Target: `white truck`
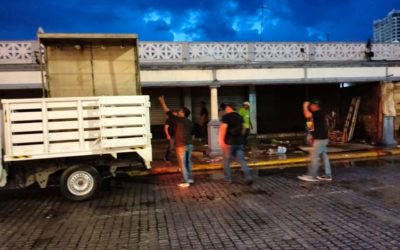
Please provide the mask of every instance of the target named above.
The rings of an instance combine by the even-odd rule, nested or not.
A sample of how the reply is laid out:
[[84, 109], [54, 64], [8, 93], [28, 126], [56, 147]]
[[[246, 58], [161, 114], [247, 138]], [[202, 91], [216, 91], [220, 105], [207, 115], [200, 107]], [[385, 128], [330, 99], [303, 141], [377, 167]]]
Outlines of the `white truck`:
[[37, 183], [43, 188], [50, 184], [59, 184], [61, 191], [67, 198], [75, 200], [84, 200], [92, 197], [100, 187], [103, 178], [116, 175], [117, 170], [128, 169], [135, 167], [139, 164], [149, 168], [152, 157], [151, 137], [149, 115], [149, 96], [105, 96], [46, 98], [2, 100], [3, 112], [2, 122], [3, 130], [3, 151], [0, 169], [0, 187], [6, 186], [7, 176], [13, 176], [20, 187], [24, 187]]

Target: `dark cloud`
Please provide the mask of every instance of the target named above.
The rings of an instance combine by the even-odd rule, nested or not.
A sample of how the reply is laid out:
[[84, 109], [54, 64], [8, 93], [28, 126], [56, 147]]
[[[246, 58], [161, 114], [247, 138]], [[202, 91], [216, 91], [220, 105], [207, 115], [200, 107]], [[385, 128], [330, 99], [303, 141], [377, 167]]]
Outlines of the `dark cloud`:
[[[258, 41], [260, 38], [265, 41], [314, 41], [330, 39], [336, 41], [363, 41], [372, 36], [372, 24], [373, 20], [384, 17], [391, 9], [400, 9], [400, 0], [394, 0], [283, 0], [267, 0], [261, 1], [230, 0], [226, 1], [204, 0], [195, 1], [173, 0], [168, 1], [162, 0], [88, 0], [84, 1], [74, 0], [65, 1], [43, 0], [16, 0], [12, 1], [3, 1], [0, 7], [0, 40], [36, 39], [36, 30], [38, 26], [42, 26], [46, 32], [80, 32], [137, 33], [141, 40], [156, 40], [232, 41]], [[260, 27], [262, 22], [265, 26], [261, 35]], [[264, 5], [264, 20], [260, 13]]]
[[139, 35], [139, 39], [142, 40], [147, 40], [154, 41], [152, 40], [170, 41], [174, 39], [174, 37], [170, 30], [170, 26], [165, 22], [160, 20], [156, 21], [149, 22], [146, 26], [147, 28], [153, 32], [144, 32], [140, 34]]

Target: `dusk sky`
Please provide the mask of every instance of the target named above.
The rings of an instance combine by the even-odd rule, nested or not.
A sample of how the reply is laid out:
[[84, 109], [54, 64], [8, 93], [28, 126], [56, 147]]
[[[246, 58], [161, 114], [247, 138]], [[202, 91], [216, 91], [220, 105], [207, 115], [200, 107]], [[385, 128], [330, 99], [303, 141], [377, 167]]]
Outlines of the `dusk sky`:
[[266, 0], [262, 1], [254, 0], [230, 0], [226, 1], [214, 0], [189, 1], [185, 0], [90, 0], [3, 0], [0, 6], [0, 40], [31, 40], [36, 39], [36, 30], [40, 26], [47, 32], [120, 33], [135, 33], [139, 35], [139, 40], [150, 41], [299, 41], [365, 41], [372, 36], [372, 29], [373, 21], [384, 17], [393, 9], [400, 9], [400, 0]]

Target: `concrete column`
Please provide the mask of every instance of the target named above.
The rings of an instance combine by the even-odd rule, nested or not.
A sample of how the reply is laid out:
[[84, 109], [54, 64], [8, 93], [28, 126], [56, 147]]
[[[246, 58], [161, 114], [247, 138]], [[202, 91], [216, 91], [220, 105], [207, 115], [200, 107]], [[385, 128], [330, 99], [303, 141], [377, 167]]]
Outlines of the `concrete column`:
[[221, 148], [220, 148], [218, 140], [220, 123], [218, 119], [218, 89], [219, 85], [212, 85], [210, 87], [211, 109], [211, 119], [209, 123], [208, 124], [208, 153], [207, 151], [208, 156], [213, 157], [221, 155]]
[[254, 43], [249, 43], [247, 44], [248, 48], [248, 58], [247, 58], [249, 62], [255, 62], [255, 53], [256, 55]]
[[257, 134], [257, 108], [256, 87], [253, 85], [249, 87], [249, 93], [250, 111], [250, 117], [252, 125], [252, 128], [250, 132], [252, 134]]
[[211, 108], [211, 120], [218, 120], [218, 85], [214, 86], [211, 86], [210, 88]]
[[182, 44], [182, 58], [183, 62], [188, 62], [190, 60], [189, 49], [190, 51], [189, 47], [189, 43], [185, 42], [180, 44]]
[[[0, 187], [4, 187], [7, 183], [7, 173], [5, 169], [3, 167], [1, 163], [0, 165]], [[3, 124], [3, 118], [1, 115], [0, 120], [0, 124]], [[2, 147], [2, 142], [0, 139], [0, 147]], [[0, 159], [2, 162], [2, 157], [0, 154]], [[3, 113], [3, 111], [1, 108], [0, 112]]]
[[192, 119], [192, 114], [193, 112], [192, 107], [192, 103], [191, 88], [184, 88], [184, 98], [183, 103], [184, 101], [183, 105], [188, 108], [191, 112], [190, 116], [188, 117], [191, 121]]
[[396, 113], [395, 103], [394, 96], [394, 84], [391, 82], [381, 82], [381, 103], [383, 116], [382, 133], [382, 144], [386, 146], [394, 146], [398, 144], [394, 138], [394, 128]]
[[395, 117], [393, 116], [384, 116], [383, 119], [383, 127], [382, 144], [386, 146], [396, 146], [397, 144], [396, 140], [394, 138], [394, 123]]

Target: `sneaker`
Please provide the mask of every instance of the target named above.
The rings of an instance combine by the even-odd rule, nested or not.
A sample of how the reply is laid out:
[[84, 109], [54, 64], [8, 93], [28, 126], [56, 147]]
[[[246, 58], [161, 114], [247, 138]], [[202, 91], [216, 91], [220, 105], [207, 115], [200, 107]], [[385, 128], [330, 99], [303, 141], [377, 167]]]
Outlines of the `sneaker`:
[[190, 186], [190, 184], [188, 183], [181, 183], [177, 185], [180, 187], [185, 188], [186, 188]]
[[332, 181], [332, 177], [328, 175], [320, 175], [322, 176], [317, 176], [317, 179], [323, 181]]
[[189, 179], [188, 182], [190, 184], [194, 184], [194, 180], [193, 179]]
[[303, 181], [312, 182], [317, 182], [318, 180], [318, 179], [312, 176], [308, 175], [300, 175], [302, 176], [298, 176], [297, 178]]
[[234, 183], [233, 182], [232, 178], [226, 178], [225, 176], [224, 180], [226, 183], [230, 184]]

